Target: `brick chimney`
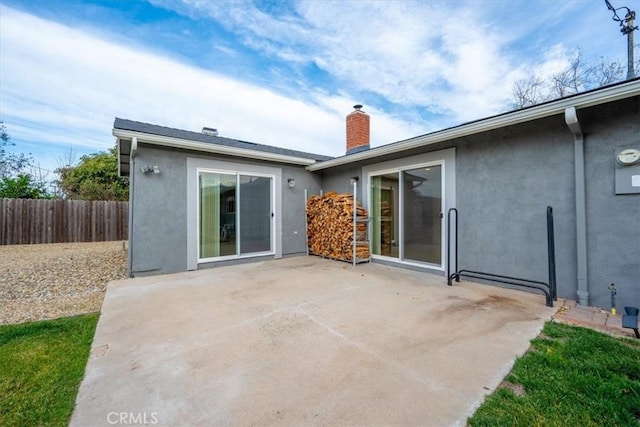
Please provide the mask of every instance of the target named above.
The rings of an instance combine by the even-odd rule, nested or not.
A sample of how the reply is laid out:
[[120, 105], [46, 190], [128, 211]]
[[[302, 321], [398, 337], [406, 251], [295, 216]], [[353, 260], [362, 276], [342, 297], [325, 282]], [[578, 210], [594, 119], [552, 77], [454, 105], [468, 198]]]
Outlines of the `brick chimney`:
[[346, 155], [351, 154], [370, 149], [370, 116], [361, 110], [363, 106], [358, 104], [353, 106], [355, 110], [346, 116]]

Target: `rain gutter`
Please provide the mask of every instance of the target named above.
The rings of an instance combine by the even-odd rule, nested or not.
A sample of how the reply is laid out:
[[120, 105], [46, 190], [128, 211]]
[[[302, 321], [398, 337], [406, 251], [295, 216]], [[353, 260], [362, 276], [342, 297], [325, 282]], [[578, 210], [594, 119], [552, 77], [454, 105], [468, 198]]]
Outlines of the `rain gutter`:
[[586, 204], [585, 187], [584, 144], [584, 137], [575, 107], [570, 107], [565, 109], [565, 121], [574, 138], [575, 189], [576, 237], [577, 269], [577, 290], [578, 304], [585, 306], [589, 306], [587, 259]]

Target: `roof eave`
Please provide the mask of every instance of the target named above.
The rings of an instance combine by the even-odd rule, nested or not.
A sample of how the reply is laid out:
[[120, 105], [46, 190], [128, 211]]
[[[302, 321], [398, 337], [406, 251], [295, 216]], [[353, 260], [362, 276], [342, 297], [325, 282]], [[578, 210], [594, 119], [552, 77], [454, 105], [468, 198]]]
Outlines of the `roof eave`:
[[151, 134], [140, 132], [114, 128], [112, 134], [116, 137], [122, 139], [138, 138], [138, 142], [161, 146], [197, 151], [261, 160], [306, 166], [313, 165], [317, 161], [312, 159], [253, 150], [219, 145], [188, 140], [184, 139]]
[[635, 80], [597, 91], [581, 94], [540, 105], [480, 120], [409, 139], [404, 141], [378, 147], [365, 151], [325, 161], [317, 162], [306, 167], [310, 171], [316, 171], [395, 153], [467, 136], [508, 126], [535, 120], [563, 113], [566, 108], [573, 107], [580, 109], [602, 104], [634, 96], [640, 95], [640, 80]]

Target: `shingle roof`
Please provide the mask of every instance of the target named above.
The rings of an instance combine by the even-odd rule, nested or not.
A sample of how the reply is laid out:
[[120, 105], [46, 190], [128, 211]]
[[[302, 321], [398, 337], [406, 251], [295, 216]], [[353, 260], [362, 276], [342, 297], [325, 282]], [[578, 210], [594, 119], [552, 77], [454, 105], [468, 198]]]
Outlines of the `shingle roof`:
[[225, 146], [265, 152], [282, 155], [312, 159], [318, 161], [323, 161], [332, 159], [333, 157], [272, 146], [243, 141], [224, 137], [209, 135], [197, 132], [183, 130], [129, 120], [120, 118], [116, 118], [114, 124], [114, 129], [118, 129], [144, 133], [181, 139], [198, 142], [208, 143]]

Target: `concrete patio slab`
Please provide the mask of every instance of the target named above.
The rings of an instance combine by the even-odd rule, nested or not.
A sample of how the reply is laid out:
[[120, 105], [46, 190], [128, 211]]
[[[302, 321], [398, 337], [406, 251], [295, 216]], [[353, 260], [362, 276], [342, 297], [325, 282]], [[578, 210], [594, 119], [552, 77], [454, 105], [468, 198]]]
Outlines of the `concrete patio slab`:
[[545, 306], [544, 296], [465, 282], [448, 287], [444, 277], [375, 264], [352, 265], [313, 257], [297, 257], [258, 263], [120, 281], [109, 284], [90, 357], [71, 421], [72, 426], [128, 424], [191, 425], [463, 425], [487, 393], [495, 389], [512, 366], [515, 357], [522, 354], [555, 310]]

